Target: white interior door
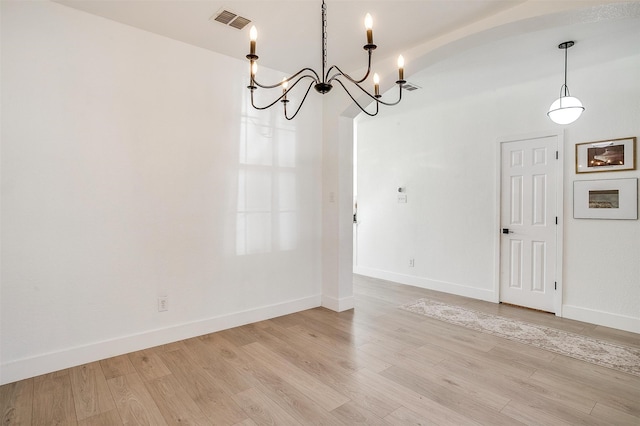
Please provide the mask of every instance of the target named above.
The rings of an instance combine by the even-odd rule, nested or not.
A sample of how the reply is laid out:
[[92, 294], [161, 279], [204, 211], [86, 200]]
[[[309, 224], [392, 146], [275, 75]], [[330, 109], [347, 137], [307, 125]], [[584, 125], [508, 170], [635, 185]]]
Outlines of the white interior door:
[[503, 302], [556, 313], [555, 302], [556, 295], [557, 225], [557, 214], [556, 195], [558, 174], [558, 136], [553, 136], [501, 143], [501, 199], [500, 300]]

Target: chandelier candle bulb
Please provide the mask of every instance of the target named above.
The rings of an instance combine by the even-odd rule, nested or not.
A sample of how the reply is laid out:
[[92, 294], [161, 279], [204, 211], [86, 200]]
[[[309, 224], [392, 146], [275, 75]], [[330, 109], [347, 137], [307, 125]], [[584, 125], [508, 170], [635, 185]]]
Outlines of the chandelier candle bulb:
[[288, 102], [286, 92], [287, 94], [288, 82], [286, 78], [283, 78], [281, 85], [282, 85], [282, 91], [283, 95], [282, 102]]
[[255, 26], [252, 26], [250, 30], [250, 55], [255, 55], [256, 47], [257, 34], [257, 30]]
[[367, 44], [371, 45], [373, 42], [372, 28], [373, 22], [371, 15], [368, 12], [365, 17], [364, 23], [365, 25], [367, 36]]
[[402, 55], [399, 55], [397, 62], [399, 75], [399, 81], [405, 80], [404, 79], [404, 59]]
[[379, 84], [380, 80], [378, 74], [376, 73], [375, 72], [373, 77], [374, 87], [374, 93], [375, 97], [380, 97], [379, 90]]

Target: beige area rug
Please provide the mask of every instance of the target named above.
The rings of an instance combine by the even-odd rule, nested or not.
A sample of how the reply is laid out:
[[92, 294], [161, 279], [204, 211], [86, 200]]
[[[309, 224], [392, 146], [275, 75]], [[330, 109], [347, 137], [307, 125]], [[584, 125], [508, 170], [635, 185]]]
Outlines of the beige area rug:
[[405, 310], [450, 323], [533, 346], [584, 361], [624, 372], [633, 375], [640, 376], [640, 349], [620, 345], [560, 330], [472, 310], [427, 299], [418, 300], [400, 307]]

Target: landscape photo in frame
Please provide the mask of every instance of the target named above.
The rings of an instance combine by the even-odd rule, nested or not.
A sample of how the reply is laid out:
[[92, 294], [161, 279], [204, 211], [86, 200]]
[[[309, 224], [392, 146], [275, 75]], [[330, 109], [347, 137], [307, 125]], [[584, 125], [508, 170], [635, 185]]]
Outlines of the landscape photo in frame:
[[576, 174], [585, 173], [617, 171], [632, 170], [636, 170], [636, 137], [628, 137], [630, 138], [615, 139], [577, 144], [575, 153], [576, 157]]
[[625, 179], [581, 180], [575, 181], [573, 186], [574, 210], [574, 218], [579, 219], [620, 219], [633, 220], [638, 219], [638, 178], [627, 178]]

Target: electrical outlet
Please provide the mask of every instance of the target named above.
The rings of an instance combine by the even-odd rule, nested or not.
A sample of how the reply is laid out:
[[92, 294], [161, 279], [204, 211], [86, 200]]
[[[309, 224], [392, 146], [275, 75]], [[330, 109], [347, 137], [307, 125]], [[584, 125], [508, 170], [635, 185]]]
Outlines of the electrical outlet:
[[163, 297], [158, 297], [158, 312], [161, 312], [168, 311], [168, 297], [166, 296], [161, 296]]
[[414, 258], [410, 258], [409, 261], [409, 267], [415, 267], [415, 260]]

